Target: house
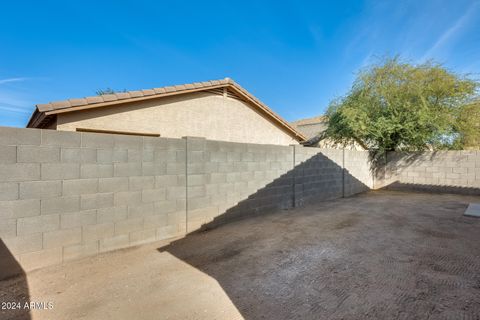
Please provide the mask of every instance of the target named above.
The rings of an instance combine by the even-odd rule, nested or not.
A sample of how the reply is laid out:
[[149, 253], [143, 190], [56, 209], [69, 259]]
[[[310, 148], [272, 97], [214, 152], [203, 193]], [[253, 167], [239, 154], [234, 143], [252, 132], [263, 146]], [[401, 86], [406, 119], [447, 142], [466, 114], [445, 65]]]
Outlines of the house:
[[328, 126], [328, 121], [327, 116], [319, 116], [298, 120], [290, 123], [292, 127], [303, 134], [307, 138], [302, 144], [306, 146], [314, 147], [329, 148], [343, 148], [357, 150], [368, 150], [362, 144], [357, 141], [353, 141], [345, 145], [341, 145], [332, 141], [324, 136], [324, 133]]
[[285, 145], [298, 144], [306, 140], [305, 136], [251, 94], [229, 78], [218, 80], [143, 90], [116, 93], [69, 100], [38, 104], [29, 121], [27, 127], [59, 130], [157, 136], [176, 138], [187, 136], [204, 137], [208, 139], [248, 143]]
[[291, 122], [292, 127], [304, 134], [306, 138], [305, 145], [316, 146], [320, 142], [322, 134], [326, 129], [328, 125], [327, 122], [327, 118], [324, 116], [317, 116], [311, 118], [303, 119]]

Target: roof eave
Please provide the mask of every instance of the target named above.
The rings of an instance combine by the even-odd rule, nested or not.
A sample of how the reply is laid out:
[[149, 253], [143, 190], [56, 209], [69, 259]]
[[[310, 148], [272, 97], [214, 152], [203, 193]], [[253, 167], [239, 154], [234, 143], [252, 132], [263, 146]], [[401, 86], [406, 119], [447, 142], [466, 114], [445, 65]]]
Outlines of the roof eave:
[[36, 128], [38, 123], [40, 123], [46, 116], [47, 115], [43, 112], [39, 112], [37, 108], [36, 107], [30, 118], [28, 122], [26, 127], [29, 128]]
[[150, 100], [171, 96], [208, 90], [227, 87], [233, 90], [244, 98], [250, 103], [254, 105], [273, 121], [277, 123], [292, 137], [299, 142], [307, 141], [307, 139], [303, 134], [295, 129], [287, 122], [265, 105], [259, 101], [239, 85], [229, 78], [226, 78], [219, 84], [189, 88], [182, 90], [168, 92], [166, 91], [158, 94], [104, 102], [54, 109], [45, 107], [45, 105], [37, 105], [35, 110], [31, 117], [27, 127], [36, 127], [45, 117], [58, 114], [83, 110], [92, 109], [100, 107], [117, 105], [141, 101]]
[[83, 110], [115, 105], [128, 103], [156, 99], [160, 98], [188, 93], [203, 91], [210, 89], [220, 88], [228, 86], [228, 84], [223, 84], [204, 88], [198, 88], [179, 91], [166, 92], [161, 94], [139, 97], [120, 100], [117, 100], [86, 105], [72, 107], [68, 107], [46, 111], [45, 112], [46, 115], [51, 115], [70, 112]]

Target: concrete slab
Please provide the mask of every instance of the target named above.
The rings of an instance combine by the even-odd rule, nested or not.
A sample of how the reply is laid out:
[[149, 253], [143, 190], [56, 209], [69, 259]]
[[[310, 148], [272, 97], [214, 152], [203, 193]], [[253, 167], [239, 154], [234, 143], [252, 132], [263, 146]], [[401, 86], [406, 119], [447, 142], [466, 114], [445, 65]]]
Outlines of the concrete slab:
[[470, 203], [467, 209], [464, 214], [466, 216], [479, 217], [480, 219], [480, 203]]

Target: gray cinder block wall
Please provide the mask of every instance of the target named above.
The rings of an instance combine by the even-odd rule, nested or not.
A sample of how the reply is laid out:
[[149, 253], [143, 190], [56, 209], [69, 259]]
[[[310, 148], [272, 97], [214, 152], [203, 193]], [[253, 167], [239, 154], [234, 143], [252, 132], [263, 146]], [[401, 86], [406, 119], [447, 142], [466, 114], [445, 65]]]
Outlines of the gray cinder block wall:
[[26, 271], [36, 268], [115, 249], [172, 237], [185, 233], [186, 183], [185, 139], [174, 139], [55, 131], [31, 129], [0, 128], [0, 238]]
[[[186, 138], [187, 142], [187, 209], [187, 230], [192, 231], [209, 222], [215, 218], [233, 208], [242, 214], [248, 214], [278, 208], [288, 208], [292, 206], [291, 194], [292, 184], [280, 177], [293, 169], [293, 155], [291, 146], [260, 145], [206, 140], [202, 138]], [[257, 192], [264, 187], [265, 192]], [[250, 197], [249, 201], [245, 200]]]
[[333, 199], [347, 196], [366, 191], [373, 188], [373, 178], [369, 162], [369, 153], [364, 151], [333, 149], [306, 148], [299, 146], [295, 146], [295, 201], [298, 206], [313, 201]]
[[290, 146], [261, 145], [213, 141], [191, 137], [176, 139], [0, 127], [0, 239], [25, 270], [29, 270], [103, 252], [149, 242], [181, 236], [215, 220], [220, 223], [233, 218], [297, 206], [310, 201], [336, 198], [370, 189], [368, 159], [361, 153]]
[[393, 189], [410, 189], [426, 191], [445, 192], [452, 192], [466, 194], [480, 194], [480, 151], [437, 151], [433, 152], [411, 153], [392, 152], [388, 153], [378, 167], [375, 182], [375, 188], [387, 187]]
[[372, 169], [370, 154], [368, 151], [352, 150], [343, 149], [344, 157], [344, 166], [345, 170], [344, 189], [344, 196], [348, 196], [369, 190], [374, 188], [374, 172]]
[[[338, 198], [367, 190], [373, 186], [369, 168], [367, 153], [360, 152], [358, 156], [344, 157], [344, 150], [308, 148], [297, 145], [288, 147], [284, 146], [249, 144], [214, 141], [195, 138], [187, 138], [187, 198], [187, 228], [189, 232], [202, 226], [213, 226], [242, 217], [268, 213], [280, 209], [287, 209], [304, 205], [305, 203]], [[363, 182], [353, 177], [350, 169], [369, 177]], [[195, 180], [191, 181], [192, 174], [196, 175]]]
[[295, 166], [295, 183], [294, 188], [295, 206], [301, 206], [315, 200], [324, 200], [343, 197], [343, 175], [342, 171], [344, 166], [343, 159], [343, 150], [310, 148], [304, 148], [300, 146], [296, 146], [294, 150]]

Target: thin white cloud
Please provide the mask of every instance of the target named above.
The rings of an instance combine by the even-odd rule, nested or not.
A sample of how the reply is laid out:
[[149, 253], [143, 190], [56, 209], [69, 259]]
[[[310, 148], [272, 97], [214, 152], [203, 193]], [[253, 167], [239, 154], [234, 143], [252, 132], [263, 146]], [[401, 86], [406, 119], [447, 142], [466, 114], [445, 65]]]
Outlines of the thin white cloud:
[[428, 49], [421, 59], [422, 62], [430, 58], [435, 54], [437, 50], [444, 46], [462, 31], [470, 19], [473, 14], [477, 9], [480, 3], [479, 1], [475, 1], [477, 2], [472, 3], [462, 16], [456, 20], [454, 24], [449, 28], [441, 35], [430, 49]]
[[0, 118], [2, 115], [2, 113], [6, 113], [27, 114], [31, 112], [32, 108], [32, 103], [28, 97], [28, 94], [25, 94], [24, 90], [15, 89], [9, 88], [8, 84], [10, 83], [21, 82], [34, 79], [30, 77], [14, 77], [10, 78], [6, 78], [0, 79]]
[[0, 89], [0, 102], [2, 105], [6, 105], [18, 107], [25, 107], [29, 106], [31, 102], [27, 99], [20, 93], [15, 91], [11, 91], [2, 89], [1, 91]]
[[29, 79], [24, 77], [19, 77], [17, 78], [12, 78], [0, 79], [0, 84], [2, 84], [14, 82], [19, 82], [24, 81]]
[[16, 91], [11, 91], [2, 87], [0, 90], [0, 118], [2, 115], [2, 113], [13, 113], [22, 114], [29, 113], [32, 108], [32, 104], [25, 96], [20, 93]]
[[21, 114], [27, 114], [31, 113], [31, 110], [28, 110], [22, 107], [8, 106], [2, 105], [0, 101], [0, 112], [11, 112]]

